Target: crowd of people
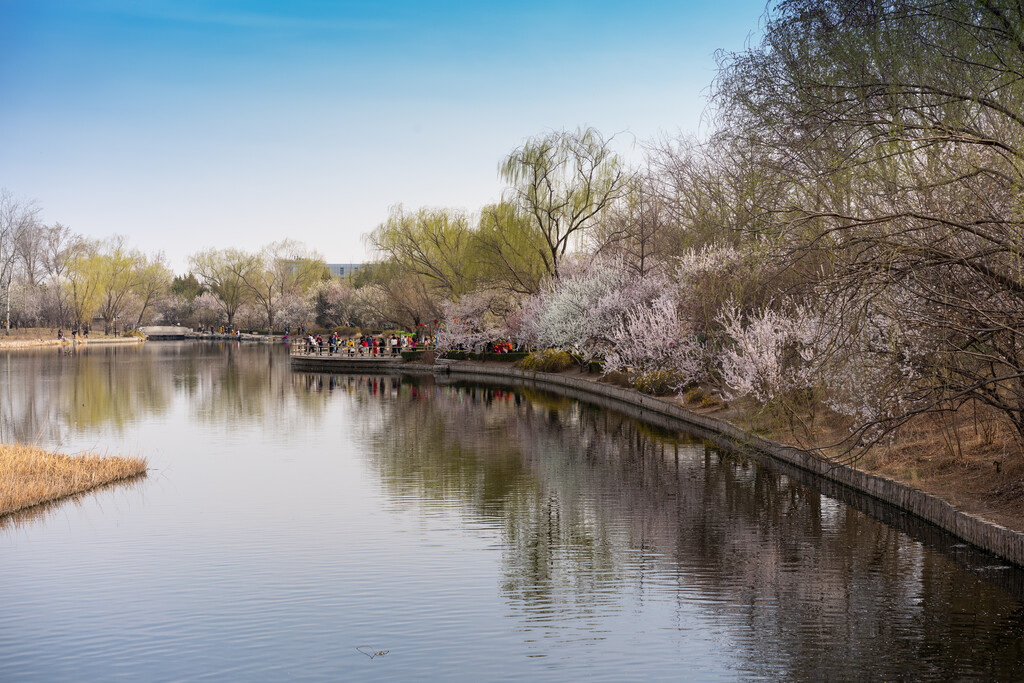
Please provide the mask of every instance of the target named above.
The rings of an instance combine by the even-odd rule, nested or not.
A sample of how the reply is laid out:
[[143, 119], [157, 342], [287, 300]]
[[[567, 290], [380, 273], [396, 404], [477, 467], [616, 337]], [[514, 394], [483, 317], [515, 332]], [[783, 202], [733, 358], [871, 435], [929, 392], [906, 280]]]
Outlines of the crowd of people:
[[311, 334], [304, 335], [301, 347], [304, 353], [329, 356], [346, 354], [351, 357], [386, 357], [399, 357], [402, 350], [414, 350], [418, 347], [415, 337], [393, 334], [389, 337], [368, 335], [344, 339], [337, 333], [332, 333], [325, 337], [320, 334], [315, 335]]
[[[326, 335], [307, 332], [305, 328], [296, 328], [296, 339], [299, 352], [312, 355], [346, 355], [352, 357], [399, 357], [402, 351], [432, 347], [430, 339], [422, 338], [418, 340], [416, 336], [400, 334], [382, 335], [364, 335], [356, 337], [343, 338], [337, 332]], [[507, 340], [475, 344], [472, 348], [457, 344], [455, 350], [479, 353], [512, 353], [521, 349]], [[284, 340], [288, 341], [291, 330], [287, 330]]]

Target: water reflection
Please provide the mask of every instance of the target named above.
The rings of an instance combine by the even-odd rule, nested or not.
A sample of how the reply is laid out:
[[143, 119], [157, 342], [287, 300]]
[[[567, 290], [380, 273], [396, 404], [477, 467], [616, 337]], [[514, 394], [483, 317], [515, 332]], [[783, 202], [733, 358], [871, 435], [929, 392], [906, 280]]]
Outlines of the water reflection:
[[[427, 381], [391, 378], [338, 378], [362, 400], [385, 400], [387, 419], [366, 421], [368, 456], [398, 505], [457, 504], [467, 517], [500, 529], [504, 554], [502, 592], [530, 628], [544, 630], [547, 642], [606, 638], [608, 617], [625, 617], [627, 585], [645, 601], [672, 603], [682, 634], [698, 625], [727, 630], [742, 674], [805, 679], [902, 676], [1012, 678], [1024, 663], [1024, 625], [1020, 592], [1009, 595], [979, 572], [972, 572], [904, 534], [787, 477], [678, 434], [658, 430], [627, 417], [542, 393], [470, 386], [439, 386]], [[991, 569], [1020, 587], [1020, 572], [988, 559]]]
[[80, 508], [83, 501], [101, 492], [116, 489], [140, 492], [143, 487], [143, 482], [148, 474], [144, 472], [133, 477], [112, 482], [95, 487], [87, 491], [79, 493], [54, 501], [46, 502], [5, 515], [0, 515], [0, 533], [15, 532], [22, 529], [26, 529], [57, 516], [59, 510], [61, 514], [68, 514], [67, 506], [74, 508]]
[[[834, 490], [844, 503], [801, 481], [801, 473], [771, 469], [625, 415], [523, 387], [459, 385], [418, 378], [291, 373], [284, 348], [260, 346], [170, 343], [94, 350], [70, 357], [47, 353], [0, 356], [0, 422], [5, 432], [122, 449], [137, 443], [155, 468], [146, 480], [10, 520], [0, 538], [0, 678], [16, 680], [259, 680], [305, 677], [321, 680], [598, 679], [1009, 679], [1023, 668], [1022, 575], [880, 505]], [[354, 648], [367, 643], [392, 652], [372, 661]]]
[[299, 413], [305, 419], [318, 419], [323, 414], [324, 402], [304, 391], [294, 391], [301, 378], [291, 373], [285, 348], [262, 346], [254, 350], [236, 342], [198, 344], [161, 342], [142, 345], [86, 346], [73, 353], [51, 349], [0, 353], [0, 386], [5, 394], [0, 402], [0, 440], [59, 445], [75, 434], [100, 431], [119, 433], [147, 419], [165, 416], [177, 397], [186, 403], [193, 419], [231, 429], [255, 424], [287, 436]]
[[0, 409], [0, 439], [60, 442], [69, 428], [91, 428], [103, 425], [119, 431], [141, 414], [164, 412], [170, 401], [171, 389], [148, 363], [135, 363], [143, 351], [138, 345], [100, 347], [71, 354], [52, 349], [29, 352], [8, 352], [0, 354], [0, 383], [5, 393]]

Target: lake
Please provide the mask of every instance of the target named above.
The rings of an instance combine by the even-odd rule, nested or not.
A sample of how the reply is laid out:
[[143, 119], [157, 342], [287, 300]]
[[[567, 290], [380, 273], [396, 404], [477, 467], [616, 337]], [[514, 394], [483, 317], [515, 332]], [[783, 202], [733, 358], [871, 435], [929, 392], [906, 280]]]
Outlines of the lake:
[[423, 377], [329, 375], [291, 372], [285, 347], [234, 343], [152, 342], [139, 347], [94, 346], [72, 356], [51, 350], [0, 353], [0, 439], [26, 441], [71, 452], [86, 450], [145, 456], [151, 467], [148, 477], [0, 521], [0, 681], [389, 680], [829, 680], [1014, 679], [1024, 670], [1024, 578], [1021, 571], [871, 501], [842, 502], [768, 465], [721, 451], [687, 435], [646, 425], [624, 415], [529, 388], [466, 385]]

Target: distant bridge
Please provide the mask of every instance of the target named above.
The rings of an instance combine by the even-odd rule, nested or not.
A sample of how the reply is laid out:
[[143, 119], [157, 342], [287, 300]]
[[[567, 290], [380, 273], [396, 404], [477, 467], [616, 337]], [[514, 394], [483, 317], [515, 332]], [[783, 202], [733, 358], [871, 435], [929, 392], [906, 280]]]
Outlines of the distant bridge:
[[138, 328], [150, 339], [157, 340], [166, 340], [185, 339], [187, 334], [191, 333], [191, 329], [180, 326], [146, 326]]

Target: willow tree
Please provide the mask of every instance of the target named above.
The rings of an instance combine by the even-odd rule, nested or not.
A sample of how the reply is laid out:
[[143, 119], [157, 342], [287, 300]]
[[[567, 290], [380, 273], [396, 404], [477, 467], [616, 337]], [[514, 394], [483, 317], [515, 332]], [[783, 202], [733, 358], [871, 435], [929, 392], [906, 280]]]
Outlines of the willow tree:
[[387, 220], [376, 228], [368, 237], [368, 241], [386, 263], [394, 264], [401, 270], [423, 277], [439, 297], [449, 299], [457, 298], [473, 288], [475, 262], [471, 255], [473, 236], [468, 216], [463, 212], [454, 210], [423, 208], [409, 213], [399, 205], [392, 208]]
[[95, 241], [80, 240], [66, 259], [61, 282], [65, 292], [74, 324], [76, 328], [89, 323], [100, 304], [101, 288], [105, 267], [99, 243]]
[[[748, 51], [724, 57], [715, 93], [721, 122], [745, 145], [789, 179], [788, 189], [772, 209], [789, 239], [788, 251], [827, 250], [829, 263], [816, 289], [831, 324], [855, 338], [870, 320], [884, 319], [883, 336], [862, 349], [890, 367], [892, 382], [881, 388], [890, 408], [864, 428], [891, 427], [920, 412], [954, 411], [969, 400], [987, 404], [1007, 418], [1024, 440], [1024, 267], [1020, 255], [1024, 249], [1024, 72], [1024, 7], [1008, 0], [785, 0], [768, 15], [763, 43]], [[836, 357], [849, 356], [837, 333]], [[882, 310], [877, 301], [896, 302]]]
[[166, 258], [161, 252], [150, 259], [143, 257], [138, 264], [137, 269], [136, 285], [132, 293], [134, 298], [135, 307], [138, 311], [135, 323], [136, 327], [142, 324], [147, 312], [160, 304], [170, 293], [174, 275], [166, 263]]
[[494, 288], [516, 294], [534, 294], [539, 292], [549, 272], [546, 266], [547, 243], [534, 221], [514, 205], [504, 202], [483, 207], [475, 235], [476, 253], [481, 267], [480, 274], [481, 283]]
[[442, 302], [449, 298], [439, 294], [435, 281], [422, 274], [404, 269], [401, 265], [393, 262], [387, 262], [375, 265], [367, 274], [365, 284], [360, 289], [371, 289], [379, 295], [363, 299], [364, 304], [373, 303], [373, 313], [376, 320], [411, 330], [415, 329], [422, 325], [428, 326], [442, 315]]
[[252, 300], [263, 310], [270, 331], [274, 330], [276, 317], [282, 303], [290, 296], [303, 295], [327, 273], [326, 264], [320, 255], [307, 249], [297, 241], [286, 239], [266, 246], [248, 262], [247, 266], [239, 269], [239, 275], [249, 291]]
[[100, 269], [98, 314], [104, 321], [105, 333], [110, 333], [112, 329], [116, 336], [116, 321], [123, 316], [135, 291], [139, 286], [142, 271], [146, 260], [142, 253], [129, 247], [125, 235], [116, 235], [102, 242], [96, 259]]
[[626, 176], [621, 161], [598, 131], [589, 128], [572, 132], [562, 131], [531, 139], [510, 154], [500, 166], [500, 177], [510, 185], [504, 196], [504, 202], [515, 208], [514, 212], [495, 214], [498, 221], [495, 226], [498, 230], [518, 230], [520, 219], [527, 219], [539, 241], [538, 251], [546, 273], [551, 277], [558, 278], [560, 265], [571, 244], [581, 245], [585, 232], [596, 225], [600, 217], [623, 191]]
[[255, 255], [236, 249], [208, 249], [192, 255], [189, 260], [192, 272], [198, 276], [207, 290], [216, 296], [222, 307], [229, 327], [233, 325], [235, 314], [241, 306], [252, 299], [252, 291], [245, 281], [259, 265], [259, 260]]

